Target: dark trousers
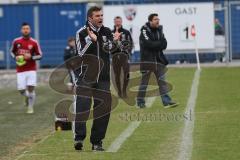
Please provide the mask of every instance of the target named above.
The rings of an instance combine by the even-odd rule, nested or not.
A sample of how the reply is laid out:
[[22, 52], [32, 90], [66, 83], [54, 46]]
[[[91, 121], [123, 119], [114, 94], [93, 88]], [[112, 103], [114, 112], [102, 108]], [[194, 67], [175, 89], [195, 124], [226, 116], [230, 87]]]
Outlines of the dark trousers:
[[[129, 70], [128, 55], [123, 53], [117, 53], [119, 54], [115, 54], [112, 59], [113, 69], [115, 77], [115, 81], [119, 97], [126, 97], [127, 95], [126, 90], [128, 85], [129, 79]], [[121, 87], [121, 70], [123, 70], [123, 84]]]
[[[106, 81], [102, 81], [95, 83], [87, 83], [82, 80], [81, 80], [76, 88], [76, 92], [77, 94], [76, 98], [75, 111], [76, 115], [73, 127], [73, 130], [75, 134], [75, 138], [74, 136], [75, 141], [83, 141], [86, 137], [86, 121], [89, 119], [93, 118], [93, 124], [92, 124], [90, 140], [92, 144], [98, 144], [102, 142], [102, 141], [105, 137], [110, 116], [111, 108], [111, 99], [110, 86], [110, 82]], [[90, 111], [92, 102], [93, 100], [93, 110]]]
[[138, 91], [137, 101], [138, 105], [143, 104], [145, 104], [145, 100], [144, 100], [146, 93], [146, 91], [151, 74], [153, 73], [155, 76], [156, 77], [159, 88], [159, 93], [161, 96], [162, 101], [163, 105], [167, 105], [170, 101], [171, 103], [171, 97], [167, 94], [169, 90], [167, 83], [165, 81], [165, 77], [164, 73], [165, 67], [158, 67], [157, 69], [149, 71], [142, 71], [142, 76], [141, 83], [139, 87], [139, 93]]

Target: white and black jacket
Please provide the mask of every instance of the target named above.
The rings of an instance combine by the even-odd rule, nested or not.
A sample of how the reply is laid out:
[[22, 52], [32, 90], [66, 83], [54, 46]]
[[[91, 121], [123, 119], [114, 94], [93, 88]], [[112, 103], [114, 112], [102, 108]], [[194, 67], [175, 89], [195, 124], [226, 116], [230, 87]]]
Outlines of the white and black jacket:
[[[84, 57], [86, 57], [86, 55], [92, 55], [97, 58], [95, 58], [95, 62], [91, 64], [91, 65], [95, 65], [90, 67], [94, 67], [94, 73], [96, 70], [97, 74], [96, 77], [96, 81], [110, 81], [110, 51], [104, 50], [103, 48], [106, 43], [110, 43], [113, 42], [113, 36], [110, 29], [106, 27], [102, 26], [101, 28], [96, 28], [89, 22], [87, 22], [84, 26], [77, 31], [76, 36], [76, 46], [77, 54], [81, 57], [83, 58], [83, 62], [79, 65], [80, 70], [79, 77], [84, 77], [84, 74], [86, 74], [87, 67], [84, 61]], [[97, 42], [92, 41], [87, 32], [87, 27], [97, 35]]]

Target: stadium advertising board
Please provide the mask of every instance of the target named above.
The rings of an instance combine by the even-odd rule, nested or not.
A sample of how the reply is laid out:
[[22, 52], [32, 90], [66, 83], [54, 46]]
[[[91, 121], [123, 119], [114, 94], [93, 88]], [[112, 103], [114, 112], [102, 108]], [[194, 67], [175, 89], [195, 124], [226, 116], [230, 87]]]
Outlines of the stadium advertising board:
[[124, 27], [131, 30], [135, 45], [135, 51], [139, 51], [139, 38], [140, 30], [141, 26], [147, 22], [147, 18], [149, 14], [154, 13], [158, 13], [160, 20], [160, 24], [163, 25], [163, 29], [166, 37], [168, 41], [168, 51], [175, 50], [179, 51], [188, 50], [193, 50], [195, 46], [194, 42], [194, 38], [191, 34], [194, 25], [197, 34], [196, 38], [199, 49], [213, 49], [215, 45], [214, 44], [214, 8], [213, 3], [181, 3], [177, 4], [175, 3], [173, 4], [167, 4], [133, 5], [129, 5], [109, 6], [107, 5], [103, 7], [104, 17], [104, 25], [109, 27], [113, 27], [113, 20], [115, 16], [121, 16], [123, 19], [123, 23]]

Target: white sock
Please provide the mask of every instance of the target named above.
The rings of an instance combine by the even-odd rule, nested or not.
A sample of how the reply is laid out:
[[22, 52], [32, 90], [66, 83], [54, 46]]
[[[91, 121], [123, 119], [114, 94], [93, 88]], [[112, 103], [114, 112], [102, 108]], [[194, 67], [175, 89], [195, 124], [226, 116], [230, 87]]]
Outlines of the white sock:
[[28, 102], [29, 106], [27, 107], [33, 108], [35, 102], [36, 96], [35, 91], [31, 92], [28, 92]]

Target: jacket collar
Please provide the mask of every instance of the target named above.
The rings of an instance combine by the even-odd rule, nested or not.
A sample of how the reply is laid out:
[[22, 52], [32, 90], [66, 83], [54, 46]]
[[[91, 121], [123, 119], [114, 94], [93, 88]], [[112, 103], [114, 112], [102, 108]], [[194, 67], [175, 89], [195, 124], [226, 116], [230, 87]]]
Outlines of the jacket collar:
[[102, 27], [98, 28], [93, 25], [90, 21], [87, 21], [86, 24], [87, 27], [90, 27], [91, 30], [95, 32], [99, 32]]
[[22, 36], [22, 39], [27, 40], [28, 40], [32, 37], [30, 35], [26, 37], [24, 36]]
[[160, 29], [160, 25], [158, 28], [153, 28], [151, 27], [149, 22], [148, 22], [144, 25], [152, 31], [155, 31]]

